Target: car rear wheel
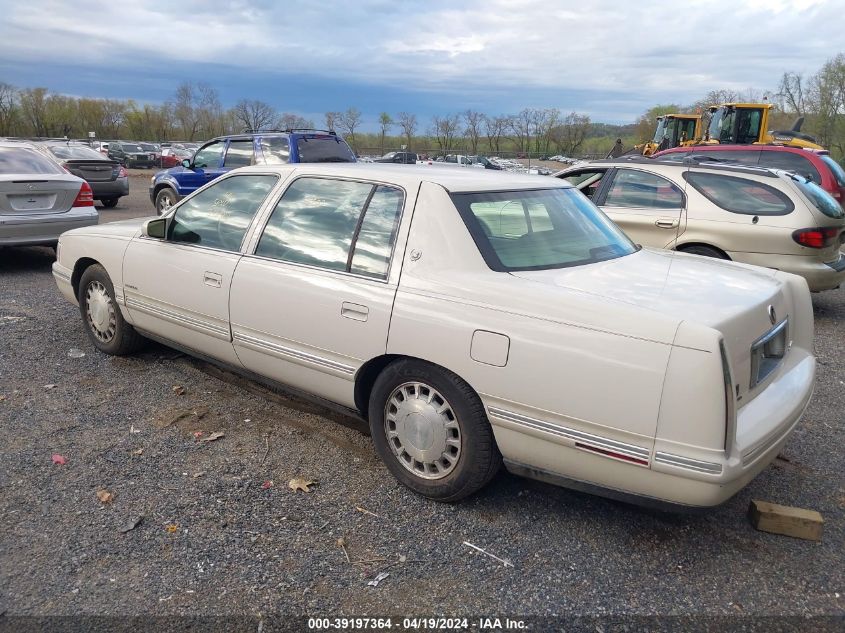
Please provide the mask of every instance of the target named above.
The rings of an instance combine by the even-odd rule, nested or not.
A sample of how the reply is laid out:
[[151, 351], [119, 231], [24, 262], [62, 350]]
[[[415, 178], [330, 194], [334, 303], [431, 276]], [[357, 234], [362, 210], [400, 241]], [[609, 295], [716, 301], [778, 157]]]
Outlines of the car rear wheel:
[[106, 208], [113, 208], [117, 206], [118, 202], [118, 198], [110, 198], [108, 199], [102, 199], [101, 201], [102, 205]]
[[158, 215], [163, 215], [176, 203], [177, 199], [176, 193], [171, 188], [162, 188], [157, 194], [155, 200], [155, 205]]
[[369, 404], [369, 422], [376, 451], [394, 476], [410, 489], [429, 498], [446, 502], [457, 501], [472, 494], [485, 486], [501, 467], [501, 457], [482, 403], [473, 389], [457, 375], [427, 362], [403, 358], [384, 369], [375, 382]]
[[78, 293], [78, 302], [85, 329], [92, 343], [102, 352], [113, 355], [127, 355], [137, 350], [142, 344], [144, 339], [130, 324], [125, 321], [114, 299], [114, 290], [111, 280], [104, 268], [97, 263], [85, 269], [80, 281]]
[[720, 259], [729, 259], [727, 255], [718, 249], [702, 245], [695, 245], [679, 249], [681, 252]]

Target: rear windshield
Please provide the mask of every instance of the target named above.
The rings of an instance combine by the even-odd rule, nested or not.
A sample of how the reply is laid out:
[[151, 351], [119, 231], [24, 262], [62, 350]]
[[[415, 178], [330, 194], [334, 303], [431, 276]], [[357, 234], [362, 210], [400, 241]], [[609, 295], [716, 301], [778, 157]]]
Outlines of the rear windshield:
[[501, 271], [536, 270], [568, 267], [588, 264], [621, 257], [635, 252], [637, 248], [624, 233], [576, 189], [558, 189], [499, 192], [455, 193], [451, 197], [490, 269]]
[[829, 155], [821, 155], [820, 157], [825, 164], [829, 167], [834, 176], [836, 182], [839, 187], [845, 187], [845, 169]]
[[36, 150], [23, 147], [0, 147], [0, 173], [7, 174], [59, 174], [66, 173], [60, 166], [48, 158], [40, 154]]
[[49, 147], [49, 151], [58, 158], [64, 160], [93, 160], [102, 161], [106, 160], [101, 153], [86, 146], [76, 145], [55, 145]]
[[356, 158], [344, 140], [332, 135], [310, 135], [297, 137], [297, 147], [300, 162], [316, 163], [323, 162], [355, 162]]
[[786, 215], [794, 211], [794, 204], [787, 195], [773, 187], [757, 181], [725, 174], [688, 171], [682, 175], [691, 186], [713, 203], [730, 212], [739, 214], [773, 216]]
[[797, 175], [791, 175], [793, 180], [804, 194], [820, 212], [829, 217], [839, 219], [845, 217], [845, 213], [839, 203], [827, 192], [814, 182]]

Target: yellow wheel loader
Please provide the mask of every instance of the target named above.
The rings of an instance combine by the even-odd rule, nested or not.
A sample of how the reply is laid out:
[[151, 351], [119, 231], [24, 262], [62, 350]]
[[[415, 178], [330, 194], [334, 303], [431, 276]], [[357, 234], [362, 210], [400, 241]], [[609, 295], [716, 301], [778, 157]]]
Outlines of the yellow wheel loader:
[[710, 107], [710, 120], [706, 137], [700, 144], [773, 144], [814, 149], [823, 149], [813, 137], [799, 132], [804, 120], [803, 116], [797, 119], [790, 130], [782, 131], [768, 131], [769, 115], [773, 105], [768, 103], [728, 103]]
[[657, 126], [652, 140], [636, 146], [628, 153], [649, 156], [656, 152], [680, 146], [689, 145], [699, 141], [702, 136], [702, 117], [698, 114], [686, 114], [677, 113], [657, 116]]

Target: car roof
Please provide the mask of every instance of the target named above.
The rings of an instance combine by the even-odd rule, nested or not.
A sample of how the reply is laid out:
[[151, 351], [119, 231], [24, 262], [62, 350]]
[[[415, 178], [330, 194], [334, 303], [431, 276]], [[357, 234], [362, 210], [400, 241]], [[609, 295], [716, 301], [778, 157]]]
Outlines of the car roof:
[[297, 163], [285, 165], [258, 165], [241, 168], [235, 171], [240, 173], [257, 172], [265, 173], [274, 172], [286, 176], [293, 170], [298, 175], [308, 175], [338, 177], [381, 181], [411, 188], [423, 182], [438, 184], [448, 191], [455, 193], [563, 188], [573, 187], [567, 181], [536, 175], [518, 174], [465, 167], [453, 167], [430, 165], [395, 165], [380, 163]]
[[691, 163], [685, 162], [660, 161], [648, 157], [634, 156], [626, 160], [614, 159], [603, 159], [580, 164], [564, 169], [552, 175], [556, 177], [563, 173], [587, 167], [591, 165], [597, 165], [605, 167], [616, 167], [647, 166], [652, 169], [663, 170], [697, 170], [720, 171], [753, 175], [772, 178], [778, 178], [781, 173], [785, 173], [789, 170], [780, 170], [775, 168], [734, 163], [700, 162]]
[[665, 154], [687, 152], [694, 154], [698, 152], [723, 151], [773, 151], [793, 153], [807, 154], [816, 156], [829, 154], [828, 150], [813, 148], [807, 148], [773, 144], [752, 144], [748, 145], [734, 144], [716, 144], [712, 145], [699, 145], [671, 148], [654, 153], [655, 158]]

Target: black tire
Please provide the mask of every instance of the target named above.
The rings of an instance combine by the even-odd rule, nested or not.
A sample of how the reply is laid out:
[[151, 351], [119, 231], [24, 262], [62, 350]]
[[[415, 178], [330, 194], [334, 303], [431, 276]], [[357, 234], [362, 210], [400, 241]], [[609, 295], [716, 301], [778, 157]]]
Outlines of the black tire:
[[101, 199], [101, 201], [102, 205], [106, 208], [113, 208], [117, 206], [119, 198], [109, 198], [107, 199]]
[[155, 201], [155, 207], [158, 215], [161, 215], [167, 211], [170, 207], [178, 201], [178, 196], [174, 190], [168, 187], [164, 187], [156, 194]]
[[685, 253], [709, 257], [726, 260], [729, 259], [726, 254], [719, 250], [708, 246], [700, 245], [694, 245], [678, 249]]
[[[95, 264], [88, 267], [84, 272], [80, 280], [78, 293], [77, 297], [85, 331], [96, 348], [104, 353], [118, 356], [131, 354], [142, 346], [144, 339], [131, 325], [124, 320], [119, 307], [115, 302], [113, 285], [105, 269], [100, 264]], [[107, 332], [100, 331], [94, 326], [93, 321], [98, 312], [94, 308], [89, 319], [88, 297], [89, 291], [95, 296], [101, 292], [108, 311], [103, 320], [107, 320], [110, 326]]]
[[[369, 401], [369, 423], [376, 452], [394, 476], [404, 485], [423, 496], [442, 502], [458, 501], [480, 490], [492, 479], [501, 467], [502, 458], [497, 446], [483, 405], [475, 391], [457, 375], [430, 363], [413, 359], [401, 359], [387, 366], [376, 379]], [[431, 388], [444, 398], [459, 428], [460, 451], [453, 469], [438, 479], [429, 479], [411, 471], [412, 466], [402, 465], [416, 460], [404, 460], [396, 454], [389, 444], [386, 422], [388, 404], [395, 391], [408, 383], [418, 383]], [[425, 388], [422, 392], [425, 399]]]

